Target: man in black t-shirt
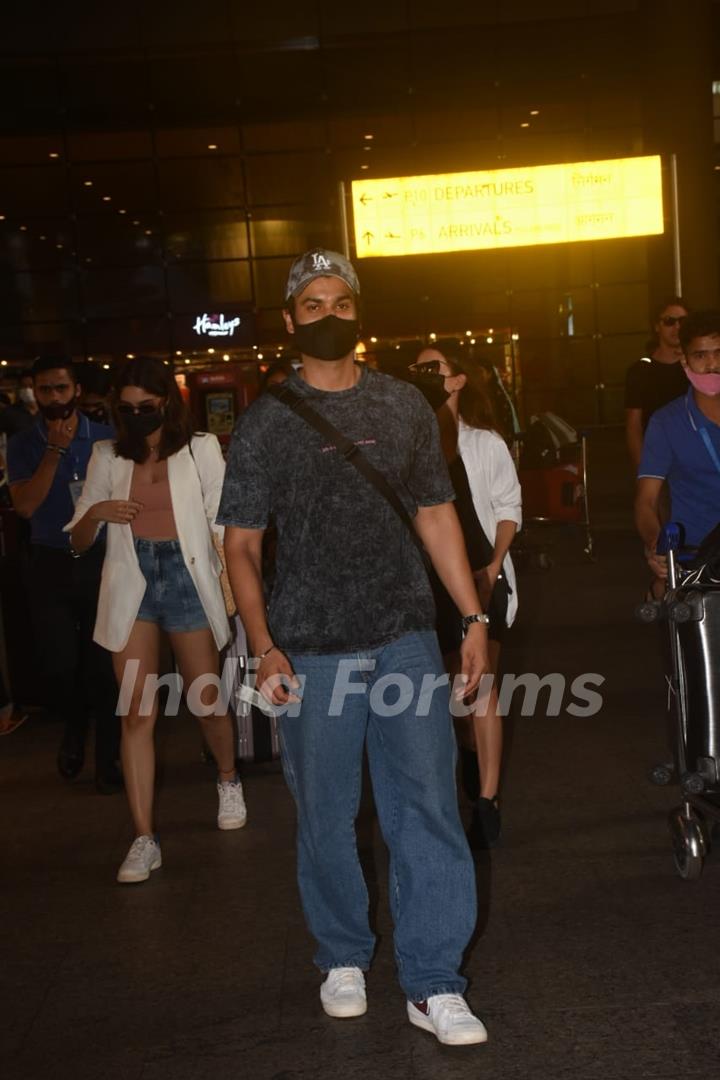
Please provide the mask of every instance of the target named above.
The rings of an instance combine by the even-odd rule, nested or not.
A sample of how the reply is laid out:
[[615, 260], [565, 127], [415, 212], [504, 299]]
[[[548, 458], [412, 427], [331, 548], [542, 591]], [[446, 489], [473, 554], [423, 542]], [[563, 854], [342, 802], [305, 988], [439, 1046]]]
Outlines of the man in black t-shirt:
[[625, 389], [626, 430], [627, 446], [634, 469], [638, 467], [641, 458], [643, 437], [651, 414], [687, 391], [687, 380], [681, 363], [682, 351], [679, 341], [680, 323], [688, 316], [688, 309], [682, 297], [674, 297], [658, 306], [653, 323], [654, 339], [648, 355], [633, 363], [627, 370]]
[[[279, 708], [283, 769], [298, 809], [298, 880], [306, 919], [318, 945], [315, 962], [327, 975], [319, 994], [326, 1014], [339, 1018], [366, 1012], [365, 973], [376, 944], [368, 923], [368, 894], [358, 858], [354, 826], [360, 802], [363, 754], [366, 747], [379, 821], [390, 852], [390, 896], [397, 963], [410, 1021], [450, 1045], [485, 1042], [486, 1030], [461, 997], [467, 983], [458, 971], [477, 916], [472, 860], [459, 818], [454, 778], [455, 752], [447, 683], [434, 629], [435, 613], [427, 572], [407, 526], [383, 495], [340, 452], [331, 438], [316, 431], [283, 401], [265, 393], [241, 417], [232, 438], [218, 522], [224, 524], [227, 562], [238, 609], [259, 664], [256, 682], [268, 700]], [[459, 699], [473, 691], [488, 668], [486, 628], [460, 531], [434, 414], [416, 388], [356, 363], [359, 283], [351, 263], [335, 252], [315, 249], [294, 261], [287, 284], [285, 322], [302, 355], [302, 373], [291, 373], [284, 385], [349, 439], [396, 490], [441, 579], [465, 620], [462, 664], [467, 683]], [[260, 569], [262, 537], [271, 514], [278, 528], [276, 578], [267, 612]]]

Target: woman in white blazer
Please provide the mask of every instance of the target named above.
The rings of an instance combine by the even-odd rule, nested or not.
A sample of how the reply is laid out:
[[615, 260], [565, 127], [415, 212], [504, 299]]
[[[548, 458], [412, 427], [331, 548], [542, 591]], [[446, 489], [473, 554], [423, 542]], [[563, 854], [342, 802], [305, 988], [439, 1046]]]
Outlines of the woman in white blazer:
[[219, 703], [219, 716], [210, 707], [218, 693], [208, 685], [218, 673], [218, 653], [231, 637], [219, 575], [223, 566], [213, 543], [213, 530], [222, 538], [223, 529], [214, 524], [224, 478], [224, 462], [216, 436], [193, 434], [189, 412], [169, 366], [156, 358], [139, 357], [126, 361], [116, 377], [113, 404], [117, 440], [96, 442], [73, 520], [68, 524], [73, 550], [79, 554], [91, 547], [103, 525], [107, 523], [107, 547], [100, 588], [94, 639], [112, 653], [119, 688], [118, 711], [122, 717], [121, 755], [126, 791], [137, 835], [117, 875], [120, 882], [140, 882], [161, 865], [160, 843], [153, 829], [154, 755], [153, 731], [157, 714], [156, 683], [158, 677], [160, 630], [167, 631], [186, 693], [201, 713], [200, 724], [218, 765], [219, 828], [239, 828], [247, 821], [242, 789], [235, 772], [233, 725]]
[[[420, 386], [427, 385], [429, 399], [434, 394], [445, 454], [456, 495], [456, 504], [483, 611], [489, 616], [488, 636], [489, 658], [496, 676], [504, 628], [512, 625], [518, 608], [515, 572], [508, 550], [521, 523], [521, 492], [514, 464], [504, 439], [497, 433], [479, 365], [473, 366], [452, 343], [439, 342], [437, 347], [423, 349], [411, 369]], [[498, 797], [502, 751], [502, 720], [499, 711], [495, 685], [487, 698], [484, 694], [472, 718], [456, 718], [463, 786], [474, 807], [468, 838], [474, 848], [492, 847], [499, 838], [501, 824]], [[457, 672], [461, 630], [460, 615], [439, 580], [435, 586], [440, 644], [450, 671]]]

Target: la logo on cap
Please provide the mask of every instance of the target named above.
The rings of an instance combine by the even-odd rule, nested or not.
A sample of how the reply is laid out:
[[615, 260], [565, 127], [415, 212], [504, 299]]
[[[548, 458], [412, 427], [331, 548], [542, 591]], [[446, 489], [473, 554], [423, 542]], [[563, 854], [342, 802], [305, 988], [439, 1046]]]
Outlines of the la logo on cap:
[[315, 251], [312, 255], [313, 266], [313, 270], [326, 270], [331, 268], [330, 260], [324, 255]]

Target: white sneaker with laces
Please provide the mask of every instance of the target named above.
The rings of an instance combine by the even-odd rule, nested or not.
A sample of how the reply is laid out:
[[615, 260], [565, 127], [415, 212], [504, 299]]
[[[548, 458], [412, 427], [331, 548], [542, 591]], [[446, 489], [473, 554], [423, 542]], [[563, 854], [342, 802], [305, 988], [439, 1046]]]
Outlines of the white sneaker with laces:
[[153, 835], [142, 835], [134, 840], [117, 874], [117, 881], [121, 883], [132, 883], [141, 882], [148, 879], [151, 872], [160, 868], [162, 864], [161, 851], [159, 843]]
[[458, 994], [442, 994], [429, 997], [425, 1002], [407, 1002], [408, 1018], [412, 1024], [434, 1034], [441, 1043], [447, 1045], [462, 1045], [483, 1043], [487, 1041], [487, 1031], [484, 1025], [471, 1011], [463, 997]]
[[337, 1018], [345, 1018], [361, 1016], [367, 1011], [367, 1004], [364, 975], [360, 968], [354, 967], [341, 967], [329, 971], [320, 991], [321, 1002], [325, 1013], [329, 1016]]
[[222, 830], [229, 830], [241, 828], [246, 824], [247, 814], [242, 785], [239, 780], [223, 782], [218, 781], [217, 786], [219, 803], [217, 820], [218, 828]]

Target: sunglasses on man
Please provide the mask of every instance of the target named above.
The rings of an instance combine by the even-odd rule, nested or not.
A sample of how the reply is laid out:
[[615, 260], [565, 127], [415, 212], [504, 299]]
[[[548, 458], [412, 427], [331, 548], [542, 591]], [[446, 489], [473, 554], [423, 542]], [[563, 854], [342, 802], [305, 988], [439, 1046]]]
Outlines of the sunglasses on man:
[[682, 324], [687, 319], [687, 315], [679, 316], [673, 316], [667, 315], [661, 317], [660, 321], [664, 327], [669, 327]]

